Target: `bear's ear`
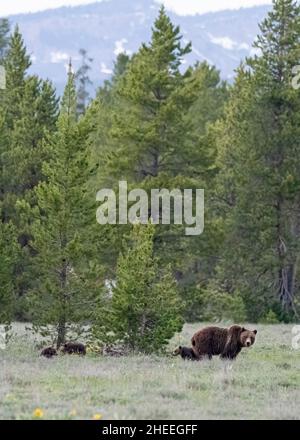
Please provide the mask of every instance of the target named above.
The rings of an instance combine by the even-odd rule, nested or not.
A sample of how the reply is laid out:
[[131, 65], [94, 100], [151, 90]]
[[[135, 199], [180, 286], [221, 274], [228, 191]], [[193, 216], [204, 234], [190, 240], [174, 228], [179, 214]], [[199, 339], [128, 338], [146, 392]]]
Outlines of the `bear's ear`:
[[182, 346], [179, 346], [179, 350], [182, 350]]
[[245, 332], [247, 330], [243, 327], [242, 326], [241, 332]]
[[252, 332], [256, 335], [257, 334], [257, 330], [255, 330]]

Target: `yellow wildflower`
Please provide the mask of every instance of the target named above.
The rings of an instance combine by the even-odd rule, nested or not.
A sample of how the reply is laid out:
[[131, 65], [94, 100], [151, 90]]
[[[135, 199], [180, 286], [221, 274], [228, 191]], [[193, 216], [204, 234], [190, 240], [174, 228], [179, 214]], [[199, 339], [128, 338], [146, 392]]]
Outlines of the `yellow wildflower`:
[[41, 408], [37, 408], [35, 409], [33, 414], [35, 418], [42, 418], [44, 414], [43, 410]]
[[103, 414], [98, 414], [100, 413], [96, 414], [93, 416], [94, 421], [95, 420], [101, 420], [103, 416], [101, 415]]

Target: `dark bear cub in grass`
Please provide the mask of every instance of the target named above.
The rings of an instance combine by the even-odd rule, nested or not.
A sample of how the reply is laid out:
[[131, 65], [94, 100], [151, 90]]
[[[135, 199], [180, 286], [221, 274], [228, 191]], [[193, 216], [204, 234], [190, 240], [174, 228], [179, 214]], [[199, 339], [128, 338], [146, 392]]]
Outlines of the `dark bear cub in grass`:
[[185, 347], [179, 346], [173, 353], [174, 356], [176, 356], [180, 355], [182, 359], [187, 360], [197, 360], [197, 358], [192, 348]]
[[41, 353], [41, 356], [43, 356], [47, 358], [51, 358], [55, 356], [57, 356], [57, 350], [55, 348], [51, 347], [46, 347], [48, 348], [43, 349]]
[[65, 343], [62, 349], [62, 353], [67, 354], [71, 354], [86, 355], [86, 349], [85, 345], [81, 343], [72, 342], [68, 342], [66, 343]]
[[216, 327], [207, 327], [197, 332], [192, 339], [192, 344], [195, 354], [199, 360], [203, 359], [205, 357], [211, 358], [216, 355], [220, 355], [222, 359], [235, 359], [236, 357], [244, 347], [249, 347], [253, 345], [256, 338], [257, 330], [251, 331], [239, 326], [235, 325], [228, 329]]

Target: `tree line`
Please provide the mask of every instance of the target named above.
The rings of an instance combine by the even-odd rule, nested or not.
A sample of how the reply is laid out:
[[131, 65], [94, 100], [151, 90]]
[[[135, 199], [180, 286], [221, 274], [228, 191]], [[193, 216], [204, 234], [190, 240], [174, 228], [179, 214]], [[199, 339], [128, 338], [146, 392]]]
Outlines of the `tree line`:
[[[70, 65], [64, 94], [59, 100], [52, 83], [29, 73], [31, 62], [18, 26], [11, 32], [7, 19], [0, 20], [0, 62], [6, 71], [6, 89], [0, 91], [0, 322], [8, 326], [14, 320], [31, 321], [34, 331], [51, 338], [59, 347], [72, 335], [86, 334], [104, 343], [121, 343], [135, 350], [148, 351], [159, 350], [186, 321], [215, 320], [226, 319], [235, 321], [294, 322], [299, 317], [300, 157], [300, 91], [292, 85], [294, 67], [300, 64], [300, 9], [294, 0], [275, 0], [271, 11], [260, 26], [260, 33], [253, 45], [258, 54], [241, 61], [233, 84], [222, 81], [219, 70], [205, 62], [186, 67], [183, 59], [192, 49], [191, 44], [184, 44], [179, 27], [173, 25], [163, 6], [153, 26], [151, 40], [131, 56], [120, 54], [115, 61], [112, 77], [99, 88], [95, 99], [89, 99], [89, 58], [86, 51], [81, 51], [82, 67], [74, 74]], [[120, 180], [127, 180], [129, 189], [138, 187], [150, 192], [152, 188], [205, 188], [205, 233], [198, 237], [186, 237], [180, 225], [99, 225], [96, 221], [96, 192], [107, 186], [117, 191]]]

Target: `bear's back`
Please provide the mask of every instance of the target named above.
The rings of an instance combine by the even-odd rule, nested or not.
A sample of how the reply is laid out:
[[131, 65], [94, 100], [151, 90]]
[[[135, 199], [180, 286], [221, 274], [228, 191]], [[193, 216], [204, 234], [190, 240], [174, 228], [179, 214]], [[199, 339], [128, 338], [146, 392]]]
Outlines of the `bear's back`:
[[192, 339], [192, 344], [194, 349], [197, 354], [210, 355], [217, 355], [221, 354], [225, 347], [228, 335], [228, 329], [222, 328], [212, 326], [202, 329], [195, 334]]

